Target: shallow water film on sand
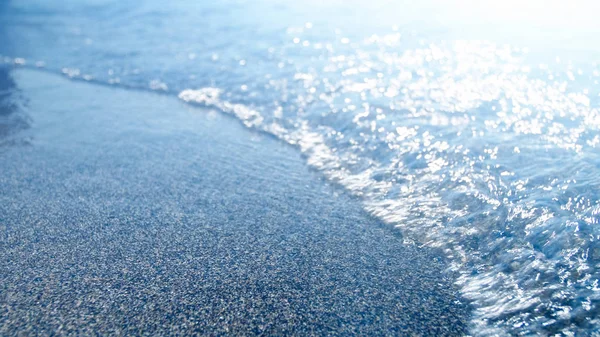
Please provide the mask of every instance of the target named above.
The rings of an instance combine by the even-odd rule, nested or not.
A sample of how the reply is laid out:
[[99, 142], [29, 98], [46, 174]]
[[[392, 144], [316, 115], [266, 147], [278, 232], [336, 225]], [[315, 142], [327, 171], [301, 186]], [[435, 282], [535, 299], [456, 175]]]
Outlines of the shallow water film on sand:
[[[592, 335], [600, 329], [600, 193], [600, 137], [598, 25], [590, 13], [593, 2], [557, 3], [509, 1], [505, 4], [459, 1], [454, 5], [429, 1], [420, 4], [377, 1], [249, 1], [187, 2], [91, 0], [54, 2], [27, 0], [0, 4], [0, 61], [7, 67], [39, 68], [77, 80], [118, 87], [152, 91], [235, 116], [248, 128], [265, 132], [301, 150], [307, 164], [360, 200], [364, 210], [398, 230], [408, 244], [442, 250], [461, 293], [473, 306], [469, 335]], [[27, 129], [28, 120], [10, 112], [8, 103], [0, 107], [0, 116], [10, 116], [11, 130]], [[5, 132], [0, 123], [0, 143]]]

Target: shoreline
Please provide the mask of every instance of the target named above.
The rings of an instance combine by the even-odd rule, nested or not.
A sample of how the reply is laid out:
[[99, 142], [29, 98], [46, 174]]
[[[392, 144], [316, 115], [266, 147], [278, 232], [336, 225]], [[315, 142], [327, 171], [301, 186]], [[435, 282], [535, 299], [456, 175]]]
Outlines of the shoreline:
[[15, 69], [10, 72], [28, 102], [26, 111], [32, 122], [30, 128], [21, 132], [31, 138], [30, 145], [6, 145], [0, 156], [0, 212], [5, 232], [0, 243], [0, 313], [0, 335], [17, 333], [180, 334], [381, 334], [466, 335], [470, 309], [451, 280], [444, 273], [444, 260], [432, 250], [403, 245], [393, 230], [367, 214], [356, 200], [328, 184], [305, 165], [300, 153], [287, 144], [242, 126], [236, 119], [207, 108], [192, 107], [168, 95], [98, 86], [30, 69]]

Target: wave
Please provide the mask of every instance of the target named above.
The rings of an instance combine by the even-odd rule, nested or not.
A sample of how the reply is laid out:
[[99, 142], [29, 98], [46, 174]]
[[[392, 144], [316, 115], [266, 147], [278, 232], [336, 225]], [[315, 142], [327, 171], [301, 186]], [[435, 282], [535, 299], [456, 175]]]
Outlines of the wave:
[[[397, 227], [417, 244], [443, 249], [451, 263], [450, 268], [460, 274], [458, 282], [464, 294], [475, 306], [472, 331], [479, 335], [574, 332], [588, 331], [599, 326], [598, 314], [600, 253], [598, 224], [600, 211], [600, 202], [596, 193], [600, 180], [595, 173], [600, 164], [596, 149], [599, 142], [600, 114], [592, 105], [587, 89], [577, 93], [569, 80], [545, 80], [521, 62], [509, 48], [478, 42], [460, 42], [447, 49], [436, 46], [409, 51], [397, 57], [383, 55], [402, 70], [391, 79], [373, 73], [372, 59], [357, 56], [351, 65], [340, 56], [330, 56], [329, 65], [340, 75], [335, 90], [314, 89], [323, 76], [317, 72], [297, 72], [294, 77], [305, 90], [296, 94], [305, 99], [329, 103], [326, 108], [298, 109], [299, 113], [286, 119], [281, 115], [282, 106], [267, 111], [223, 99], [223, 89], [211, 87], [180, 91], [179, 98], [186, 102], [213, 107], [237, 117], [246, 125], [269, 133], [299, 148], [306, 157], [307, 163], [363, 200], [364, 207], [372, 214]], [[344, 75], [362, 73], [357, 79]], [[385, 104], [380, 103], [382, 97], [389, 98]], [[380, 37], [384, 42], [394, 37]]]
[[[464, 296], [475, 305], [471, 331], [475, 335], [585, 333], [599, 328], [600, 206], [598, 187], [600, 114], [596, 105], [598, 69], [580, 69], [569, 63], [561, 70], [546, 64], [531, 66], [526, 50], [480, 41], [459, 41], [451, 43], [423, 45], [397, 53], [401, 34], [373, 35], [359, 42], [341, 39], [338, 44], [291, 42], [276, 57], [268, 58], [254, 68], [255, 76], [229, 80], [228, 84], [190, 88], [178, 78], [147, 76], [141, 84], [139, 78], [110, 74], [108, 81], [71, 67], [59, 70], [70, 78], [170, 94], [175, 92], [182, 101], [214, 108], [237, 117], [245, 126], [269, 133], [301, 150], [309, 165], [362, 200], [365, 210], [400, 229], [413, 244], [439, 248], [448, 258]], [[27, 64], [24, 59], [9, 59], [10, 63]], [[211, 57], [211, 65], [226, 62]]]

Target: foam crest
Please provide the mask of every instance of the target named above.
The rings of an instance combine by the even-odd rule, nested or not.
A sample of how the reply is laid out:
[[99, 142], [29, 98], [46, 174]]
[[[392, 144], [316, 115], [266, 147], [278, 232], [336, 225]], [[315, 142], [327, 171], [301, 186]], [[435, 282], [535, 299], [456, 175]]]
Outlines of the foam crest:
[[[484, 42], [461, 41], [450, 46], [436, 45], [410, 50], [399, 55], [386, 51], [397, 42], [393, 37], [372, 37], [357, 49], [344, 49], [346, 54], [331, 53], [320, 72], [311, 67], [299, 68], [291, 81], [269, 82], [289, 103], [255, 108], [223, 100], [224, 92], [215, 88], [181, 91], [180, 98], [186, 101], [214, 107], [238, 117], [247, 125], [272, 134], [300, 149], [311, 166], [362, 199], [366, 210], [402, 231], [410, 242], [442, 249], [451, 262], [450, 268], [458, 273], [463, 295], [474, 303], [473, 333], [480, 335], [529, 332], [534, 333], [578, 332], [600, 324], [594, 315], [600, 295], [597, 283], [600, 233], [592, 225], [598, 222], [599, 199], [589, 190], [600, 182], [586, 167], [600, 162], [595, 152], [599, 115], [588, 89], [582, 90], [564, 80], [542, 80], [550, 71], [541, 66], [535, 71], [523, 61], [523, 54], [506, 46], [500, 47]], [[228, 93], [229, 100], [244, 96]], [[553, 76], [570, 77], [554, 71]], [[552, 163], [558, 162], [568, 163], [565, 167]], [[290, 92], [296, 95], [290, 104]]]

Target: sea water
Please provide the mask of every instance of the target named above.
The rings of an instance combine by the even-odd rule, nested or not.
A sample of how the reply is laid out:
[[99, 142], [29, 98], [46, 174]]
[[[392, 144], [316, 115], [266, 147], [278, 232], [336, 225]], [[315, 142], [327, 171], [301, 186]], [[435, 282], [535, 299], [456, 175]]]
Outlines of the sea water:
[[406, 3], [383, 1], [250, 1], [234, 0], [214, 2], [89, 0], [52, 2], [39, 0], [9, 1], [0, 4], [0, 60], [8, 66], [39, 68], [80, 80], [171, 95], [191, 104], [209, 106], [236, 117], [247, 127], [263, 131], [299, 148], [308, 164], [361, 200], [366, 210], [400, 230], [410, 244], [439, 248], [447, 257], [463, 294], [474, 306], [470, 332], [475, 335], [516, 334], [591, 334], [599, 330], [600, 198], [600, 116], [598, 105], [600, 72], [596, 34], [600, 30], [587, 3], [505, 2], [501, 3], [473, 1]]

